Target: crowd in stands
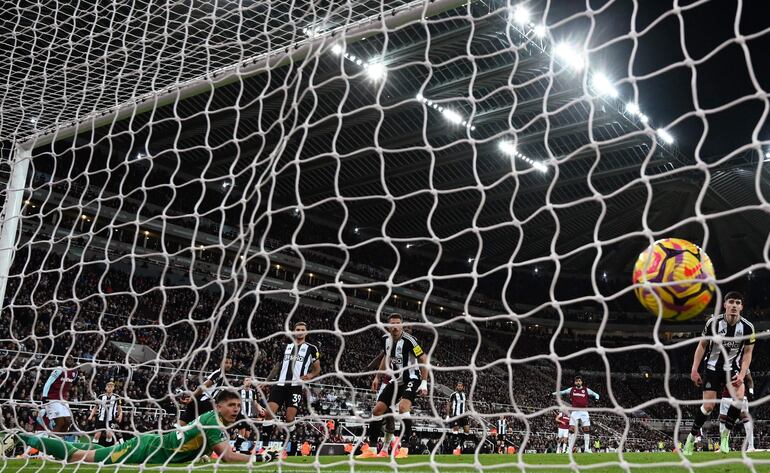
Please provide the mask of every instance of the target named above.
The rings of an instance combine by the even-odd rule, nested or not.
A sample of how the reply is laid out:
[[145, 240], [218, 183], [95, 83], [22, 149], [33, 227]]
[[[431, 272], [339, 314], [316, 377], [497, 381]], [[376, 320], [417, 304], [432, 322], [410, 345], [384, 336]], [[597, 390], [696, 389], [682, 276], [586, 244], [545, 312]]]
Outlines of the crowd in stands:
[[[106, 265], [103, 261], [82, 262], [47, 248], [27, 247], [18, 250], [7, 289], [10, 304], [0, 322], [0, 361], [9, 368], [0, 383], [0, 399], [4, 400], [4, 425], [28, 417], [49, 371], [64, 361], [82, 372], [70, 397], [74, 404], [93, 402], [108, 380], [115, 380], [129, 408], [125, 428], [130, 433], [171, 427], [179, 408], [173, 396], [176, 388], [192, 392], [207, 373], [216, 368], [224, 355], [233, 357], [235, 374], [265, 377], [281, 355], [286, 331], [296, 321], [306, 321], [311, 331], [310, 340], [321, 349], [324, 371], [311, 390], [308, 414], [338, 418], [368, 417], [373, 397], [367, 392], [372, 375], [362, 373], [378, 352], [384, 332], [374, 314], [358, 310], [333, 311], [311, 301], [293, 304], [239, 290], [235, 283], [215, 283], [203, 287], [175, 284], [173, 277], [148, 270], [130, 273], [117, 264]], [[539, 355], [548, 355], [551, 335], [526, 335], [510, 349], [515, 332], [457, 332], [420, 323], [410, 329], [430, 355], [433, 383], [450, 388], [463, 380], [470, 395], [472, 412], [478, 413], [476, 427], [483, 429], [503, 412], [511, 419], [510, 443], [529, 450], [544, 451], [552, 447], [556, 401], [552, 393], [571, 384], [570, 376], [581, 371], [605, 372], [605, 361], [594, 351], [582, 356], [559, 360], [562, 384], [556, 385], [557, 364]], [[604, 375], [588, 379], [590, 387], [601, 393], [595, 425], [596, 436], [606, 445], [612, 445], [628, 427], [626, 448], [644, 450], [670, 439], [665, 434], [624, 418], [617, 409], [625, 409], [627, 417], [677, 417], [677, 403], [661, 402], [634, 409], [648, 400], [666, 395], [660, 375], [665, 369], [665, 357], [652, 348], [606, 353], [612, 396]], [[439, 425], [448, 392], [434, 392], [431, 398], [418, 400], [415, 413], [429, 425]], [[157, 361], [140, 365], [115, 343], [147, 346], [159, 355]], [[575, 338], [559, 340], [557, 355], [562, 358], [595, 346], [595, 340]], [[675, 400], [693, 399], [697, 394], [685, 377], [666, 380]], [[681, 360], [694, 346], [689, 345], [667, 352], [672, 374], [684, 372]], [[311, 419], [296, 435], [317, 442], [330, 437], [322, 428], [314, 427]], [[94, 428], [80, 412], [74, 421], [80, 430]], [[607, 339], [605, 347], [643, 341]], [[768, 357], [757, 357], [758, 370], [765, 370]], [[760, 405], [756, 415], [764, 415], [766, 409]], [[689, 409], [681, 408], [681, 415], [687, 418]], [[759, 445], [767, 438], [760, 432]]]

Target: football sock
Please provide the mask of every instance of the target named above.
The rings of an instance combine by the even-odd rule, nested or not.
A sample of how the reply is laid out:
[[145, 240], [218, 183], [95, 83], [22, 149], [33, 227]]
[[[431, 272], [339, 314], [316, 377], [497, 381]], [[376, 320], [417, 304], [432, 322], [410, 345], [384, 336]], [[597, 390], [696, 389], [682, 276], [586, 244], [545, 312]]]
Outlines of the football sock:
[[589, 451], [590, 449], [590, 434], [586, 433], [583, 434], [584, 444], [584, 449], [585, 451]]
[[376, 450], [381, 428], [382, 420], [375, 420], [370, 423], [369, 430], [369, 446]]
[[694, 414], [694, 420], [692, 425], [691, 432], [693, 436], [698, 436], [701, 428], [709, 416], [710, 412], [706, 412], [703, 406], [700, 406]]
[[390, 451], [390, 444], [394, 436], [392, 432], [388, 432], [386, 431], [384, 435], [383, 445], [383, 449], [387, 452], [389, 453]]
[[577, 433], [571, 433], [569, 434], [568, 443], [568, 451], [573, 451], [577, 436]]
[[753, 426], [753, 422], [750, 417], [744, 424], [743, 423], [747, 442], [746, 449], [754, 449]]
[[732, 431], [736, 421], [740, 415], [740, 409], [733, 404], [731, 404], [726, 415], [726, 418], [724, 423], [727, 430]]

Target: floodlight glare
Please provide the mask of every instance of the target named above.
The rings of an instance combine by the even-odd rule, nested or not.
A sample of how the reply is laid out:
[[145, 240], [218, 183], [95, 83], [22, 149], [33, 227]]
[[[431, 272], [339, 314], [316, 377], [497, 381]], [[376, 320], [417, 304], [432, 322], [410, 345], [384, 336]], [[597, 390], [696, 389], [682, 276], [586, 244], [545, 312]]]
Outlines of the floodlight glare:
[[517, 151], [516, 146], [511, 143], [507, 141], [501, 141], [498, 146], [500, 150], [507, 154], [511, 155], [515, 155]]
[[658, 129], [657, 132], [658, 136], [667, 144], [673, 144], [674, 140], [674, 137], [667, 131], [663, 129]]
[[641, 113], [639, 107], [636, 103], [632, 102], [628, 102], [626, 105], [626, 111], [632, 114], [633, 115], [637, 115]]
[[546, 27], [543, 25], [538, 25], [534, 27], [534, 35], [540, 38], [544, 37], [546, 34]]
[[384, 65], [379, 63], [368, 64], [366, 69], [367, 73], [371, 79], [375, 80], [379, 80], [383, 78], [386, 74], [386, 69]]
[[611, 81], [602, 73], [596, 73], [593, 75], [592, 82], [593, 88], [602, 96], [609, 96], [614, 98], [618, 96], [618, 92], [616, 88], [612, 85]]
[[333, 45], [331, 50], [333, 54], [338, 55], [342, 54], [343, 50], [343, 48], [341, 45], [337, 44]]
[[766, 152], [765, 155], [765, 161], [770, 161], [770, 152]]
[[538, 162], [533, 162], [532, 165], [533, 167], [541, 172], [547, 172], [547, 167], [545, 164]]
[[553, 53], [570, 67], [577, 71], [581, 70], [584, 66], [584, 61], [580, 54], [571, 46], [565, 43], [559, 43], [554, 48]]
[[462, 122], [462, 118], [458, 113], [451, 110], [445, 109], [444, 109], [442, 113], [447, 120], [455, 124], [459, 124]]
[[515, 23], [522, 25], [527, 23], [529, 21], [530, 15], [529, 11], [523, 6], [519, 5], [514, 9], [512, 17]]

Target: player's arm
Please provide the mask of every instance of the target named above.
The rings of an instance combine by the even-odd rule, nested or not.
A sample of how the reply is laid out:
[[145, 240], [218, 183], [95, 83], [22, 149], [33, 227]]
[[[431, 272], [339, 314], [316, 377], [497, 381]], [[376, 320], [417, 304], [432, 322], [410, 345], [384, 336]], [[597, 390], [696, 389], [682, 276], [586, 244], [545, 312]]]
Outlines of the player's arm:
[[122, 423], [123, 414], [122, 403], [122, 399], [118, 398], [117, 403], [117, 413], [116, 420], [118, 424]]
[[311, 380], [319, 376], [321, 371], [321, 366], [320, 362], [317, 358], [311, 366], [311, 371], [307, 374], [302, 376], [301, 379], [302, 379], [306, 381]]
[[740, 371], [733, 379], [732, 384], [737, 387], [743, 383], [751, 363], [753, 354], [753, 344], [744, 345], [744, 349]]
[[51, 387], [56, 380], [62, 373], [61, 368], [56, 368], [50, 376], [48, 376], [48, 380], [45, 382], [45, 386], [43, 386], [43, 402], [48, 402], [48, 394], [51, 389]]
[[426, 354], [422, 353], [418, 358], [421, 380], [420, 385], [418, 389], [418, 395], [424, 396], [428, 394], [428, 374], [429, 376], [428, 367], [428, 359]]
[[377, 392], [380, 382], [380, 375], [385, 369], [385, 362], [384, 351], [382, 357], [381, 355], [377, 370], [374, 376], [372, 381], [371, 388], [373, 392]]
[[569, 393], [571, 389], [572, 388], [565, 388], [565, 389], [551, 393], [551, 395], [557, 395], [561, 397]]
[[709, 343], [708, 340], [702, 339], [696, 348], [693, 358], [690, 377], [693, 382], [699, 387], [702, 383], [702, 379], [699, 373], [699, 368], [704, 356]]
[[599, 394], [595, 392], [590, 389], [587, 389], [587, 393], [591, 396], [595, 398], [597, 400], [601, 399], [600, 398]]
[[247, 455], [236, 452], [233, 452], [231, 447], [228, 441], [224, 441], [214, 445], [213, 450], [218, 456], [222, 461], [230, 463], [248, 463], [253, 461], [251, 455]]

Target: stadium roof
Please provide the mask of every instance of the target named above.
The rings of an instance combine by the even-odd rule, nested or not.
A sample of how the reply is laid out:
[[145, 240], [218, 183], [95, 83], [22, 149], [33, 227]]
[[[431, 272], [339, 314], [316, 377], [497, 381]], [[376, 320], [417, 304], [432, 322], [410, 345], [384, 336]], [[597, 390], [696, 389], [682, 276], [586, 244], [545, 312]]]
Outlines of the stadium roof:
[[[655, 105], [634, 99], [633, 84], [615, 71], [582, 64], [558, 44], [570, 27], [575, 52], [591, 28], [579, 29], [568, 20], [548, 21], [545, 37], [534, 12], [530, 22], [519, 22], [503, 1], [460, 6], [387, 32], [344, 40], [335, 27], [376, 14], [380, 2], [356, 2], [355, 11], [346, 3], [330, 3], [331, 15], [297, 7], [289, 13], [280, 2], [266, 11], [262, 5], [213, 12], [200, 2], [187, 10], [144, 13], [140, 3], [131, 11], [103, 10], [73, 30], [74, 45], [61, 41], [62, 27], [34, 44], [24, 39], [54, 19], [30, 6], [12, 29], [15, 55], [28, 43], [38, 50], [5, 59], [7, 76], [0, 127], [4, 138], [25, 136], [49, 124], [49, 118], [77, 103], [78, 118], [122, 101], [125, 90], [135, 97], [295, 43], [323, 45], [310, 55], [154, 110], [77, 139], [78, 151], [113, 164], [141, 154], [178, 181], [208, 180], [200, 212], [226, 204], [231, 225], [247, 223], [239, 216], [299, 210], [307, 225], [343, 226], [342, 242], [351, 245], [386, 237], [425, 256], [436, 258], [436, 239], [441, 239], [443, 257], [459, 263], [472, 259], [482, 272], [512, 261], [527, 267], [560, 254], [564, 269], [587, 272], [598, 257], [597, 269], [627, 270], [648, 239], [639, 234], [647, 225], [661, 236], [678, 236], [703, 241], [703, 219], [692, 218], [697, 198], [705, 215], [753, 205], [754, 209], [708, 219], [710, 253], [722, 275], [763, 262], [770, 220], [760, 207], [770, 181], [757, 149], [739, 150], [706, 173], [666, 124], [654, 116]], [[169, 13], [180, 15], [167, 35], [158, 22]], [[62, 59], [79, 57], [84, 61], [72, 70], [60, 68]], [[739, 245], [746, 250], [726, 257], [719, 252]], [[127, 29], [118, 34], [107, 27], [110, 21]], [[100, 49], [98, 38], [109, 38], [110, 50]], [[306, 243], [321, 243], [305, 228]], [[268, 38], [258, 30], [266, 25], [272, 30]], [[594, 240], [605, 242], [598, 256]]]

